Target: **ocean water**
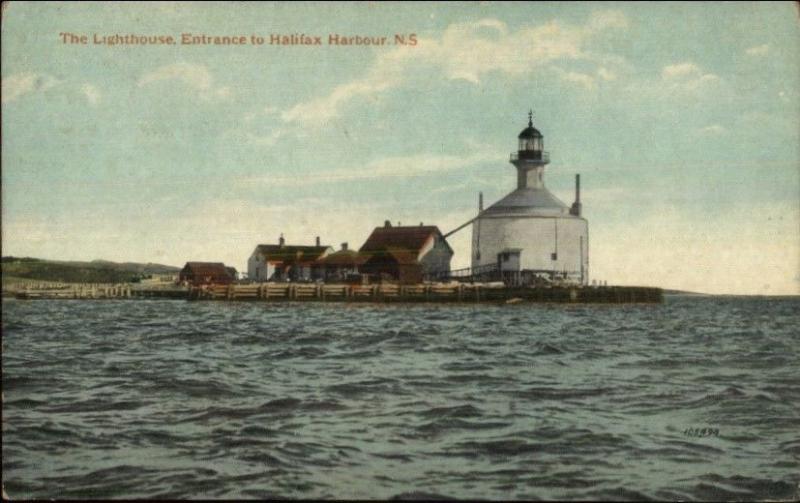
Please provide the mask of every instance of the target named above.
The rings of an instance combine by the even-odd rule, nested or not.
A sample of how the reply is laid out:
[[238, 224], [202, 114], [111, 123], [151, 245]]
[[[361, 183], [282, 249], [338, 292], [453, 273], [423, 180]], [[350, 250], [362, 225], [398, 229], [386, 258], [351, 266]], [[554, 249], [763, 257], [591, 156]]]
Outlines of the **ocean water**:
[[800, 496], [800, 298], [669, 297], [663, 305], [404, 305], [282, 304], [168, 301], [3, 301], [2, 374], [2, 462], [4, 487], [10, 498], [347, 498], [792, 500]]

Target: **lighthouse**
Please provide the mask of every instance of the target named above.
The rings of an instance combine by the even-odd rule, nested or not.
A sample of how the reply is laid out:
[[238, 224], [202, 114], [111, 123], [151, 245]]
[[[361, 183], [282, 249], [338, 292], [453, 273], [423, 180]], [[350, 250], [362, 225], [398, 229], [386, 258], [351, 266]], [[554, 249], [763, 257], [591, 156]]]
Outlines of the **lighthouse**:
[[582, 215], [582, 206], [580, 200], [580, 175], [576, 175], [574, 204], [568, 206], [551, 193], [545, 186], [545, 168], [549, 163], [549, 153], [544, 150], [544, 136], [533, 125], [533, 115], [530, 111], [527, 125], [518, 136], [518, 149], [510, 155], [510, 163], [516, 168], [517, 180], [516, 189], [484, 210], [482, 196], [479, 196], [479, 213], [472, 223], [472, 270], [476, 272], [498, 269], [508, 283], [527, 284], [540, 280], [553, 281], [584, 285], [588, 284], [589, 272], [588, 241], [588, 222]]

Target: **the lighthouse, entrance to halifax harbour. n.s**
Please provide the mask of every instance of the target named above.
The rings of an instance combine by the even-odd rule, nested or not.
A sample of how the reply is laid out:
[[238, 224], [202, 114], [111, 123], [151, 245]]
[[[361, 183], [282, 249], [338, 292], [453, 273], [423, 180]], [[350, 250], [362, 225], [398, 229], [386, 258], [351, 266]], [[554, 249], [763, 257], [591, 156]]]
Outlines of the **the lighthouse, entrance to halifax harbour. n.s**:
[[588, 221], [581, 216], [582, 209], [580, 201], [580, 175], [576, 175], [576, 188], [575, 201], [570, 208], [546, 189], [544, 182], [544, 170], [549, 161], [549, 153], [543, 150], [543, 135], [533, 126], [532, 115], [530, 111], [528, 125], [519, 135], [518, 151], [511, 154], [510, 161], [517, 170], [517, 188], [484, 211], [481, 194], [479, 198], [479, 214], [472, 222], [473, 233], [471, 262], [473, 271], [495, 266], [506, 276], [516, 276], [516, 282], [529, 283], [538, 277], [551, 280], [583, 285], [588, 284]]

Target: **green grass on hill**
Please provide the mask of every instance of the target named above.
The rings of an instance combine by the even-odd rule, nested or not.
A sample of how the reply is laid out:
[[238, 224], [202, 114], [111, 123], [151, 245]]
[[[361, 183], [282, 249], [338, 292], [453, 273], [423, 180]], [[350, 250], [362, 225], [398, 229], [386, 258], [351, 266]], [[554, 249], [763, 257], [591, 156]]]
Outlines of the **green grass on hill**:
[[141, 264], [131, 263], [119, 264], [105, 261], [83, 262], [59, 262], [30, 258], [2, 257], [2, 276], [58, 282], [81, 283], [113, 283], [136, 282], [150, 274], [157, 273], [178, 271], [178, 268], [156, 264]]

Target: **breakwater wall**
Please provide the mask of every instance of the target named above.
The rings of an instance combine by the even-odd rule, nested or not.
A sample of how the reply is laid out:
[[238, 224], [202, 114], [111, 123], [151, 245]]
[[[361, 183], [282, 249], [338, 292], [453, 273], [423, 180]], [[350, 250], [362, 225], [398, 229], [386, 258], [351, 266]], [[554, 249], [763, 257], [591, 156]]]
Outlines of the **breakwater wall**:
[[243, 300], [272, 302], [291, 301], [352, 302], [485, 302], [506, 303], [529, 302], [581, 303], [663, 303], [663, 292], [660, 288], [611, 286], [599, 287], [560, 286], [556, 287], [511, 287], [480, 284], [434, 284], [400, 285], [387, 284], [373, 285], [346, 285], [263, 283], [250, 285], [215, 285], [192, 288], [189, 293], [190, 300], [223, 300], [236, 301]]
[[156, 287], [134, 284], [75, 284], [36, 282], [28, 282], [4, 286], [3, 295], [24, 299], [132, 299], [163, 298], [197, 300], [255, 301], [272, 302], [308, 301], [325, 302], [371, 302], [375, 303], [408, 302], [452, 303], [465, 302], [513, 303], [526, 302], [580, 303], [663, 303], [663, 292], [660, 288], [609, 286], [595, 287], [563, 286], [539, 287], [508, 287], [501, 284], [472, 284], [466, 283], [399, 285], [389, 284], [365, 285], [264, 283], [256, 284], [208, 285], [193, 287]]

